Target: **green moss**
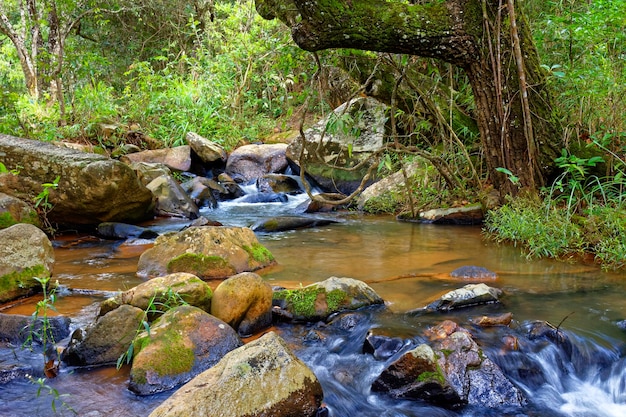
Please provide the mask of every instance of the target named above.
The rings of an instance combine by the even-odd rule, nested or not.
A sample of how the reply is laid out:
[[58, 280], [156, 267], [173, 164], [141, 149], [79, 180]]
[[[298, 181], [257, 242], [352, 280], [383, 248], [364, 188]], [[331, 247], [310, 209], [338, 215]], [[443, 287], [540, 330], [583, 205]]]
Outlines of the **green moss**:
[[437, 367], [436, 371], [430, 371], [424, 372], [418, 376], [417, 381], [420, 382], [435, 382], [443, 386], [446, 382], [445, 377], [439, 365], [437, 363]]
[[[172, 325], [161, 328], [159, 334], [150, 336], [145, 332], [133, 342], [134, 346], [135, 356], [152, 344], [158, 345], [158, 357], [150, 361], [150, 368], [160, 376], [166, 376], [182, 374], [191, 371], [195, 362], [195, 356], [193, 351], [190, 347], [186, 346], [182, 335], [175, 329], [177, 326]], [[133, 378], [136, 382], [140, 382], [137, 378], [145, 378], [145, 370], [138, 369], [139, 373], [133, 374]], [[175, 324], [174, 316], [169, 316], [170, 324]]]
[[19, 223], [11, 214], [10, 212], [2, 212], [4, 213], [0, 213], [0, 229], [3, 229], [11, 226], [15, 224]]
[[339, 289], [335, 289], [326, 294], [327, 311], [332, 312], [337, 311], [344, 302], [348, 297], [345, 291]]
[[274, 261], [275, 259], [271, 252], [260, 243], [253, 243], [252, 246], [242, 246], [243, 249], [256, 261], [264, 264], [270, 262]]
[[39, 283], [33, 279], [34, 277], [45, 278], [50, 276], [50, 273], [42, 264], [31, 267], [27, 267], [20, 271], [16, 271], [0, 276], [0, 300], [2, 300], [2, 294], [5, 292], [12, 292], [21, 289], [28, 289], [39, 286]]
[[214, 270], [233, 269], [229, 262], [223, 258], [218, 256], [211, 256], [202, 254], [190, 253], [185, 253], [171, 259], [167, 264], [167, 269], [168, 273], [181, 272], [199, 273], [201, 274], [207, 271]]

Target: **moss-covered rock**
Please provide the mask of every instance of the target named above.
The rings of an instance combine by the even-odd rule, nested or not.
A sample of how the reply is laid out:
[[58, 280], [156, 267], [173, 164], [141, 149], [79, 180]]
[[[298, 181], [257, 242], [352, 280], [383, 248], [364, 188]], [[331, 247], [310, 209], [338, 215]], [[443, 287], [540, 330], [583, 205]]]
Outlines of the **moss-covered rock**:
[[[19, 199], [0, 192], [0, 229], [3, 229], [19, 223], [25, 223], [32, 224], [38, 227], [41, 227], [41, 223], [37, 213], [30, 205]], [[12, 174], [3, 174], [7, 176]]]
[[45, 278], [51, 275], [54, 262], [54, 253], [52, 245], [45, 233], [35, 226], [30, 224], [16, 224], [0, 231], [0, 303], [9, 301], [41, 291], [41, 283], [34, 278]]
[[181, 306], [172, 309], [164, 314], [151, 325], [150, 331], [139, 334], [133, 343], [135, 353], [130, 374], [129, 389], [139, 395], [147, 395], [168, 390], [183, 384], [217, 363], [225, 354], [242, 345], [242, 341], [231, 327], [222, 321], [200, 309], [190, 306]]
[[186, 273], [175, 273], [160, 277], [154, 278], [124, 292], [118, 294], [102, 302], [100, 306], [99, 316], [102, 316], [122, 305], [127, 304], [143, 310], [151, 309], [149, 316], [153, 317], [158, 315], [158, 310], [165, 310], [185, 303], [199, 308], [205, 311], [209, 311], [213, 293], [208, 284], [194, 275]]
[[312, 321], [326, 318], [330, 315], [340, 311], [353, 310], [370, 305], [383, 303], [382, 299], [373, 289], [363, 282], [349, 278], [342, 278], [332, 277], [324, 281], [300, 288], [276, 291], [273, 296], [275, 305], [279, 306], [287, 312], [287, 316], [291, 317], [295, 320]]
[[186, 272], [191, 273], [203, 279], [222, 279], [238, 273], [254, 271], [276, 263], [274, 257], [264, 246], [259, 243], [253, 231], [249, 228], [237, 227], [203, 226], [205, 227], [191, 227], [177, 233], [168, 233], [157, 238], [153, 248], [147, 250], [141, 255], [138, 265], [138, 275], [144, 277], [151, 277], [163, 275], [173, 272]]
[[321, 385], [311, 370], [291, 352], [282, 339], [272, 331], [262, 337], [224, 356], [219, 363], [191, 380], [151, 413], [149, 417], [172, 417], [195, 416], [215, 417], [227, 415], [233, 417], [267, 416], [278, 417], [312, 417], [316, 415], [323, 395]]

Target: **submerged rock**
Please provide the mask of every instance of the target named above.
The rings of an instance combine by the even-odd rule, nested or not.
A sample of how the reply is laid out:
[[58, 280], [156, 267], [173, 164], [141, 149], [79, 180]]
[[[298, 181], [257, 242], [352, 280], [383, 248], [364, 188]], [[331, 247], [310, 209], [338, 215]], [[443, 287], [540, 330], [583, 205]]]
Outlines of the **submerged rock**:
[[224, 322], [200, 309], [190, 306], [181, 306], [169, 310], [151, 325], [149, 333], [143, 332], [134, 340], [135, 351], [130, 376], [129, 389], [139, 395], [147, 395], [172, 389], [185, 383], [197, 375], [219, 362], [224, 355], [242, 345], [243, 343], [234, 330]]
[[160, 236], [155, 240], [154, 247], [145, 251], [140, 257], [137, 269], [137, 274], [142, 277], [153, 277], [175, 272], [186, 272], [191, 273], [203, 279], [219, 279], [228, 277], [238, 273], [254, 271], [275, 264], [274, 256], [260, 243], [251, 229], [240, 227], [209, 227], [191, 227], [177, 233], [168, 233]]
[[150, 229], [134, 225], [116, 222], [103, 222], [98, 225], [97, 230], [98, 234], [103, 237], [109, 239], [126, 239], [130, 238], [153, 239], [158, 237], [158, 233]]
[[223, 281], [214, 291], [211, 307], [211, 314], [233, 327], [243, 337], [249, 336], [271, 325], [272, 321], [272, 288], [263, 278], [256, 274], [249, 272], [245, 272], [233, 276]]
[[463, 266], [456, 269], [450, 273], [450, 277], [455, 278], [467, 280], [480, 280], [487, 279], [494, 280], [498, 277], [496, 273], [487, 269], [483, 267], [475, 266]]
[[181, 388], [151, 413], [149, 417], [185, 417], [190, 416], [221, 417], [226, 415], [230, 417], [268, 416], [277, 417], [312, 417], [317, 415], [323, 394], [321, 385], [311, 370], [289, 350], [284, 341], [272, 331], [262, 337], [225, 355], [219, 363], [196, 377]]
[[288, 312], [282, 317], [291, 317], [295, 320], [310, 321], [325, 319], [332, 314], [340, 311], [355, 310], [362, 307], [377, 304], [383, 304], [383, 300], [373, 289], [363, 282], [350, 278], [342, 278], [332, 277], [327, 280], [304, 287], [290, 290], [279, 290], [274, 293], [274, 305]]
[[69, 365], [74, 366], [101, 365], [115, 363], [128, 349], [136, 335], [138, 330], [142, 328], [142, 321], [144, 317], [144, 310], [129, 305], [123, 305], [98, 318], [96, 322], [85, 330], [78, 329], [74, 331], [67, 348], [62, 352], [61, 360]]
[[0, 304], [42, 291], [41, 284], [36, 278], [43, 279], [51, 276], [55, 258], [52, 244], [44, 232], [32, 224], [17, 224], [0, 230]]
[[309, 228], [323, 226], [337, 222], [336, 220], [315, 218], [311, 217], [295, 216], [284, 216], [280, 217], [274, 217], [259, 221], [250, 228], [256, 232], [275, 232], [305, 228]]

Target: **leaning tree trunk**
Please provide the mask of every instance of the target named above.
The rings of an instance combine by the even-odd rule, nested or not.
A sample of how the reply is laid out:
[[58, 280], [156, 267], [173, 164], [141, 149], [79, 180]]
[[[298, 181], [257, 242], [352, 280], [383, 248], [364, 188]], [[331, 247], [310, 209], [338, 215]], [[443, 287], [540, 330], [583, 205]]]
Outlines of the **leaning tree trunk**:
[[[347, 48], [414, 55], [437, 58], [461, 67], [467, 72], [476, 101], [476, 116], [489, 176], [495, 188], [503, 194], [515, 194], [521, 186], [536, 189], [549, 177], [560, 139], [560, 126], [551, 106], [552, 102], [528, 26], [519, 10], [515, 19], [514, 0], [454, 0], [422, 2], [413, 5], [397, 0], [256, 0], [257, 11], [266, 19], [277, 18], [291, 27], [293, 40], [304, 50], [315, 51], [331, 48]], [[515, 184], [503, 173], [498, 168], [508, 169], [518, 180]]]

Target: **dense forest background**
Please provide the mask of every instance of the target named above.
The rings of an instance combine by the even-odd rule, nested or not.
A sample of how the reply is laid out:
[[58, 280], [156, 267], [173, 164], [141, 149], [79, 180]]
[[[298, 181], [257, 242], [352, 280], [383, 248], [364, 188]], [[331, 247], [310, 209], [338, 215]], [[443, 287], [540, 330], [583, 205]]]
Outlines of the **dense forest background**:
[[[309, 125], [349, 98], [370, 93], [365, 87], [371, 76], [394, 81], [399, 73], [410, 74], [410, 81], [398, 95], [412, 106], [396, 106], [392, 117], [396, 139], [421, 149], [419, 154], [388, 153], [380, 159], [380, 168], [391, 171], [413, 163], [422, 167], [401, 193], [390, 193], [366, 207], [371, 212], [402, 212], [408, 203], [421, 207], [453, 205], [484, 199], [490, 191], [475, 121], [473, 94], [465, 74], [448, 63], [419, 57], [348, 50], [326, 50], [313, 55], [298, 48], [291, 39], [290, 30], [278, 21], [261, 19], [252, 0], [139, 1], [111, 0], [4, 0], [0, 6], [0, 132], [44, 141], [61, 140], [92, 144], [98, 151], [109, 152], [122, 143], [134, 143], [146, 148], [182, 145], [190, 130], [232, 149], [241, 143], [281, 141], [296, 134], [300, 125]], [[553, 179], [537, 193], [521, 194], [490, 214], [486, 230], [498, 239], [524, 243], [530, 255], [565, 256], [590, 252], [605, 265], [621, 268], [626, 258], [626, 219], [623, 212], [626, 130], [626, 0], [517, 1], [529, 24], [558, 107], [555, 111], [563, 127]], [[442, 160], [454, 179], [453, 187], [433, 165], [432, 160]], [[517, 179], [514, 172], [501, 168], [513, 185]], [[335, 121], [335, 126], [345, 128], [352, 120]]]

